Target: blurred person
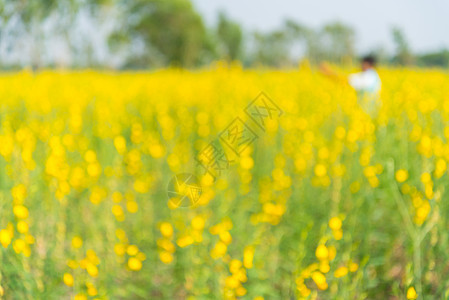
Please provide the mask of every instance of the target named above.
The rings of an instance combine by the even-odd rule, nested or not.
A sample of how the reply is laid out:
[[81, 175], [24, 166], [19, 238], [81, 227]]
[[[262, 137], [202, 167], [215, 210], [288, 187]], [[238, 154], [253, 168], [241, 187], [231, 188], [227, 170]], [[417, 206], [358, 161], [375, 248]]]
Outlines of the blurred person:
[[376, 60], [374, 56], [369, 55], [362, 58], [361, 63], [361, 72], [351, 74], [347, 76], [343, 76], [330, 68], [329, 64], [325, 63], [321, 63], [320, 69], [321, 73], [329, 77], [348, 84], [356, 90], [358, 103], [365, 112], [373, 118], [377, 117], [379, 111], [381, 106], [381, 102], [379, 97], [381, 86], [381, 80], [375, 68], [376, 64]]

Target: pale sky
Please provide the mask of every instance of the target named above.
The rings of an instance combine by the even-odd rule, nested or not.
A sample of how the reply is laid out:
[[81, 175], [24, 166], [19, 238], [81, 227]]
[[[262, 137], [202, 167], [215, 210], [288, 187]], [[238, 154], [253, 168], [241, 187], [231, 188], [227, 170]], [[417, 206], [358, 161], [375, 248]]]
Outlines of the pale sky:
[[356, 31], [356, 48], [362, 52], [384, 45], [389, 51], [393, 50], [391, 34], [391, 26], [398, 26], [403, 30], [413, 51], [418, 52], [430, 50], [438, 50], [444, 47], [449, 48], [449, 0], [379, 0], [373, 1], [353, 0], [228, 0], [192, 0], [196, 9], [200, 12], [209, 25], [215, 24], [217, 12], [222, 9], [228, 16], [242, 24], [246, 32], [255, 30], [268, 31], [280, 26], [285, 18], [290, 18], [300, 23], [316, 28], [327, 22], [338, 20], [353, 26]]

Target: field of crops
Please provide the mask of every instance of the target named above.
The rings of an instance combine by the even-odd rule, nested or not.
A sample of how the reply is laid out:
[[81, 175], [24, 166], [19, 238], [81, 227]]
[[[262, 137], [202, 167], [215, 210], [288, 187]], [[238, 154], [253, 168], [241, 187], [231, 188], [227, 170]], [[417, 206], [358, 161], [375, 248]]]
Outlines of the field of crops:
[[[449, 75], [441, 70], [381, 69], [383, 106], [377, 118], [371, 118], [358, 107], [355, 93], [350, 87], [336, 83], [305, 67], [298, 71], [255, 71], [219, 66], [198, 72], [163, 70], [151, 73], [61, 72], [24, 72], [0, 75], [0, 123], [0, 294], [6, 299], [340, 299], [442, 299], [449, 296], [449, 205], [448, 201], [449, 121]], [[183, 185], [181, 204], [171, 193], [178, 174], [194, 174], [192, 183]]]

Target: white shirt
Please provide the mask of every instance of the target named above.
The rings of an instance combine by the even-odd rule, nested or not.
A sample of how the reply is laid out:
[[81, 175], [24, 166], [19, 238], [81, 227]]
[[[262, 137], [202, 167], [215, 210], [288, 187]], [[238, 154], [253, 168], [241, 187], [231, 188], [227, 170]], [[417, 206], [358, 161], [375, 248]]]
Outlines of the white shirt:
[[348, 80], [349, 84], [358, 92], [377, 93], [380, 91], [381, 85], [381, 81], [379, 76], [374, 69], [370, 69], [357, 73], [349, 75]]

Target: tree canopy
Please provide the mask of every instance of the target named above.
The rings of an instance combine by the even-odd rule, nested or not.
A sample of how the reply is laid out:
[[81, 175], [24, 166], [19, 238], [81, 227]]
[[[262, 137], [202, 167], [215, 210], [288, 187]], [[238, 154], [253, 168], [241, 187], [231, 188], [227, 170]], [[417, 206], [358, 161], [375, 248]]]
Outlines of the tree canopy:
[[[325, 60], [340, 64], [350, 64], [356, 61], [358, 54], [355, 47], [356, 31], [350, 26], [341, 22], [330, 22], [320, 27], [313, 28], [289, 18], [280, 26], [270, 31], [247, 31], [237, 22], [223, 12], [218, 14], [215, 24], [205, 24], [202, 17], [189, 0], [4, 0], [0, 4], [0, 63], [3, 68], [11, 67], [14, 63], [19, 66], [30, 65], [37, 68], [57, 66], [84, 67], [155, 68], [169, 66], [192, 68], [209, 64], [214, 60], [241, 61], [244, 66], [254, 66], [283, 67], [296, 66], [299, 60], [306, 59], [313, 65]], [[371, 51], [378, 55], [382, 63], [389, 63], [401, 66], [409, 65], [449, 67], [448, 49], [440, 49], [426, 53], [414, 54], [405, 34], [400, 28], [394, 27], [390, 33], [395, 46], [395, 53], [388, 53], [382, 45]], [[62, 59], [56, 57], [55, 53], [65, 53]]]

